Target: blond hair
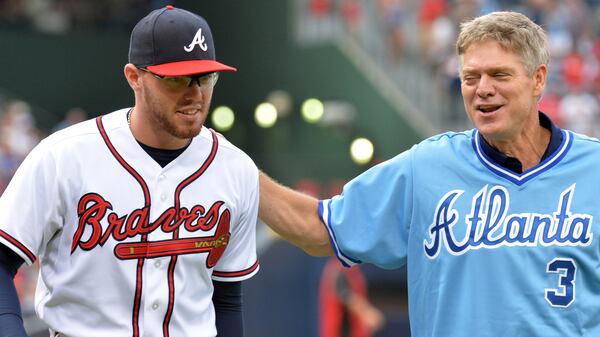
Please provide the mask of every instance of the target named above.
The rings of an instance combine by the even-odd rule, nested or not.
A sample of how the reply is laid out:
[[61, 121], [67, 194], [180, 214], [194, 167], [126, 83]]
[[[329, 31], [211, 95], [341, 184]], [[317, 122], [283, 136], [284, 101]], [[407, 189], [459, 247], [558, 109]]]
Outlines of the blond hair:
[[460, 26], [460, 33], [456, 45], [456, 50], [461, 62], [460, 66], [462, 69], [462, 57], [466, 51], [471, 45], [487, 41], [496, 41], [506, 50], [514, 52], [521, 56], [524, 65], [530, 75], [533, 75], [538, 66], [542, 64], [548, 65], [550, 60], [547, 44], [547, 39], [545, 31], [538, 25], [532, 21], [525, 15], [515, 12], [495, 12], [464, 22]]

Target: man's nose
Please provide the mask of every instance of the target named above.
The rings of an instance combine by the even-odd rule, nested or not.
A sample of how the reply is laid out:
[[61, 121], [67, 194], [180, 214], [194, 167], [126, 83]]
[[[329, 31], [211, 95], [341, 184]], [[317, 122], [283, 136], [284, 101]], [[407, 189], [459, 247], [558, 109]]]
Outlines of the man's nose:
[[194, 78], [188, 87], [186, 88], [184, 98], [189, 99], [198, 100], [198, 98], [203, 99], [204, 94], [205, 94], [204, 90], [200, 85], [198, 78]]
[[485, 76], [485, 75], [480, 78], [480, 79], [477, 86], [476, 94], [481, 97], [486, 97], [494, 95], [496, 88], [495, 90], [495, 85], [493, 80], [494, 79], [489, 76]]
[[187, 86], [190, 87], [196, 86], [201, 87], [200, 77], [193, 77], [189, 85]]

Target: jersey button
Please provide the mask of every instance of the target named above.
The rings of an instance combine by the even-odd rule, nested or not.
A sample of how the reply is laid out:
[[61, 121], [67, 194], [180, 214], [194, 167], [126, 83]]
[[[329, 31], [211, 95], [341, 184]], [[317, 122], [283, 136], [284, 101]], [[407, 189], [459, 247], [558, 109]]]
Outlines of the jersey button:
[[163, 181], [165, 179], [165, 175], [161, 174], [162, 175], [159, 175], [158, 179], [160, 180], [158, 181]]
[[158, 268], [161, 266], [161, 262], [162, 261], [159, 260], [155, 261], [154, 265], [157, 269]]
[[166, 196], [165, 194], [161, 194], [160, 197], [161, 201], [165, 201], [167, 197]]
[[159, 304], [155, 303], [152, 305], [152, 308], [153, 310], [157, 310], [159, 306]]

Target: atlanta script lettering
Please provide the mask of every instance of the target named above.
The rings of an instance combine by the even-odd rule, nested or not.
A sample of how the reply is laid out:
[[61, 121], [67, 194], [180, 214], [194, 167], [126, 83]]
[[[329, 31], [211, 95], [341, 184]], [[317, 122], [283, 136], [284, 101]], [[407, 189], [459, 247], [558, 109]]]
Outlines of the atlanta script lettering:
[[[490, 188], [486, 185], [472, 199], [471, 213], [464, 215], [464, 220], [460, 223], [461, 215], [453, 205], [464, 192], [463, 190], [454, 190], [447, 193], [440, 200], [435, 210], [433, 223], [429, 227], [429, 240], [424, 240], [424, 249], [427, 257], [435, 258], [443, 247], [452, 255], [460, 255], [469, 251], [483, 248], [492, 249], [504, 246], [549, 246], [553, 245], [568, 246], [589, 246], [593, 238], [592, 228], [593, 216], [589, 214], [579, 214], [572, 211], [571, 206], [575, 191], [575, 183], [562, 192], [558, 199], [556, 210], [551, 214], [529, 213], [509, 214], [510, 200], [508, 191], [504, 187], [494, 186]], [[465, 237], [458, 238], [453, 228], [458, 224], [466, 225]]]

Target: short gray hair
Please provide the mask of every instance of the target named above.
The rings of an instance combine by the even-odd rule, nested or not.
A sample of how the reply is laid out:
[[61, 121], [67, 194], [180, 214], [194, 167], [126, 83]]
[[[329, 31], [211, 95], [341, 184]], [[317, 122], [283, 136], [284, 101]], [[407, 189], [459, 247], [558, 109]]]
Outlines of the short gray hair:
[[456, 51], [461, 60], [461, 68], [462, 66], [462, 57], [466, 51], [471, 45], [487, 41], [497, 41], [505, 50], [512, 51], [520, 55], [524, 65], [530, 75], [533, 75], [538, 66], [543, 64], [548, 65], [550, 61], [549, 51], [547, 45], [547, 37], [545, 31], [538, 25], [532, 21], [526, 16], [520, 13], [514, 12], [494, 12], [462, 23], [460, 26], [460, 33], [456, 45]]

